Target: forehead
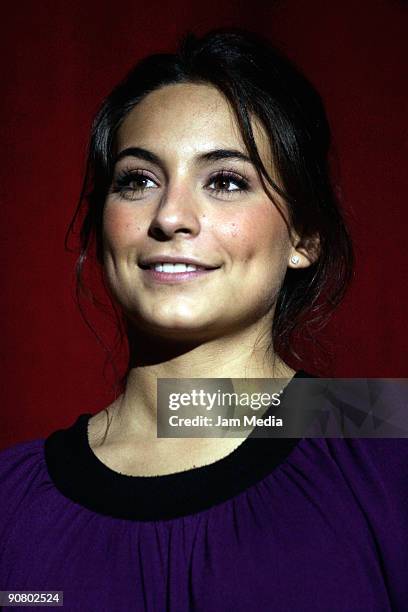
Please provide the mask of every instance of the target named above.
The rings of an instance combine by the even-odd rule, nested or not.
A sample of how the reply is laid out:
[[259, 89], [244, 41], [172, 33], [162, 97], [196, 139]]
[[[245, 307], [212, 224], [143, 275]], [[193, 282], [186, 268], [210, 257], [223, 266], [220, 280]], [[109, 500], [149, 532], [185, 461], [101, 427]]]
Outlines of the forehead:
[[[209, 150], [220, 148], [232, 148], [247, 152], [233, 111], [223, 94], [211, 85], [186, 83], [167, 85], [149, 94], [129, 112], [119, 130], [117, 137], [117, 147], [119, 151], [135, 144], [158, 151], [172, 149], [187, 155], [192, 155]], [[265, 131], [255, 119], [253, 125], [255, 138], [261, 157], [269, 157], [269, 144]]]

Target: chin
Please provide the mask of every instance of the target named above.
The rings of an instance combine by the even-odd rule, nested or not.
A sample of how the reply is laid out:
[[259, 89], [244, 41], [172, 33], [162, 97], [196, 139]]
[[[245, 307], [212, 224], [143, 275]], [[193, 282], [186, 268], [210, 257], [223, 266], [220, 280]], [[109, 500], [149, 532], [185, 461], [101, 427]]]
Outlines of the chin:
[[178, 317], [148, 318], [144, 318], [139, 315], [136, 319], [132, 317], [136, 329], [139, 329], [144, 334], [165, 339], [183, 342], [191, 342], [207, 340], [220, 335], [221, 331], [215, 321], [205, 320], [198, 321], [196, 317], [189, 319]]

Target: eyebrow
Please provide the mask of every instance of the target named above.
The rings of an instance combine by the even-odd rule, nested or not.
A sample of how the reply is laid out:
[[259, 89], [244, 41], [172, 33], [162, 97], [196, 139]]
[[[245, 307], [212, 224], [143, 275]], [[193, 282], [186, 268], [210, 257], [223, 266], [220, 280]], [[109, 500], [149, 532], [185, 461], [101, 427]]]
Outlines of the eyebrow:
[[[214, 149], [196, 156], [196, 161], [200, 164], [204, 164], [210, 162], [219, 161], [225, 159], [243, 161], [253, 163], [249, 156], [238, 150], [230, 149]], [[161, 159], [154, 153], [146, 149], [139, 147], [128, 147], [121, 151], [114, 159], [114, 165], [122, 159], [129, 156], [137, 158], [154, 164], [164, 169], [164, 165]]]

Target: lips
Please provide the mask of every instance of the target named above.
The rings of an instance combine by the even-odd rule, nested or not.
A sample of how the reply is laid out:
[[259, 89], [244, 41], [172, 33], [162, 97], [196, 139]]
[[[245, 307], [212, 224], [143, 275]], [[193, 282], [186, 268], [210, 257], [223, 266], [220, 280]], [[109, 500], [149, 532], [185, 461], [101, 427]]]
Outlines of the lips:
[[204, 270], [209, 269], [202, 266], [197, 266], [192, 264], [178, 263], [171, 263], [165, 262], [163, 263], [158, 263], [152, 264], [147, 268], [156, 270], [157, 272], [174, 273], [179, 273], [192, 272], [200, 270]]
[[160, 255], [143, 258], [139, 261], [140, 267], [144, 269], [157, 269], [157, 266], [162, 266], [162, 271], [167, 271], [170, 273], [178, 271], [181, 272], [186, 272], [186, 267], [190, 267], [194, 266], [194, 269], [187, 270], [187, 271], [204, 270], [210, 270], [218, 268], [220, 266], [209, 264], [195, 257], [173, 256]]
[[147, 263], [145, 259], [143, 264], [138, 265], [143, 271], [146, 282], [155, 284], [176, 285], [187, 282], [194, 281], [207, 277], [214, 273], [221, 266], [215, 267], [210, 267], [190, 263], [186, 263], [178, 261], [172, 262], [164, 262], [162, 261]]

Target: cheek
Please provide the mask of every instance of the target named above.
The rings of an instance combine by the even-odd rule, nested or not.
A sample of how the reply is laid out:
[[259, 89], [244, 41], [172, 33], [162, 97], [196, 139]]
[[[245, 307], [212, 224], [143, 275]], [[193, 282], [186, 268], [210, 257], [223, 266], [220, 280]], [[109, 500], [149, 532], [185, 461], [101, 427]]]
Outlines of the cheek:
[[234, 257], [247, 261], [257, 256], [261, 256], [264, 258], [275, 258], [286, 254], [289, 239], [286, 226], [279, 213], [272, 204], [268, 204], [256, 210], [244, 211], [239, 217], [235, 217], [233, 222], [229, 220], [218, 224], [218, 234], [223, 241], [228, 245], [228, 249]]
[[134, 209], [126, 205], [109, 205], [109, 202], [105, 207], [103, 218], [103, 233], [105, 242], [108, 246], [119, 247], [128, 245], [134, 241], [141, 233], [141, 228], [140, 223], [135, 216]]

